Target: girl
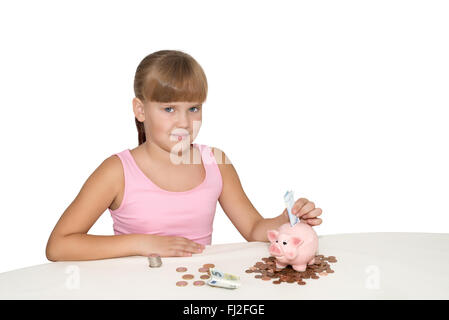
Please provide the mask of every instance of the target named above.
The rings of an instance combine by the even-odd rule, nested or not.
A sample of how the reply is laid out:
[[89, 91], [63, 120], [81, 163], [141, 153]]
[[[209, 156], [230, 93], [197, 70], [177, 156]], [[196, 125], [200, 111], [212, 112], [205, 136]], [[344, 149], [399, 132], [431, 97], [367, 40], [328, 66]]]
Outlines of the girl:
[[[50, 261], [73, 260], [87, 260], [159, 253], [162, 257], [173, 256], [188, 256], [202, 252], [206, 245], [211, 244], [212, 228], [217, 200], [233, 224], [247, 241], [267, 241], [266, 230], [276, 228], [289, 221], [286, 208], [278, 217], [265, 219], [257, 212], [243, 190], [234, 167], [222, 150], [205, 145], [191, 143], [198, 134], [202, 117], [202, 105], [206, 99], [208, 86], [204, 71], [194, 58], [184, 52], [169, 50], [162, 50], [151, 54], [144, 58], [137, 68], [134, 81], [135, 97], [132, 102], [138, 134], [139, 145], [132, 150], [126, 149], [105, 159], [89, 177], [74, 200], [64, 212], [51, 233], [46, 248], [46, 256]], [[312, 226], [320, 225], [322, 210], [306, 199], [302, 198], [295, 202], [292, 212]], [[113, 220], [114, 235], [107, 236], [86, 234], [94, 223], [107, 208]]]

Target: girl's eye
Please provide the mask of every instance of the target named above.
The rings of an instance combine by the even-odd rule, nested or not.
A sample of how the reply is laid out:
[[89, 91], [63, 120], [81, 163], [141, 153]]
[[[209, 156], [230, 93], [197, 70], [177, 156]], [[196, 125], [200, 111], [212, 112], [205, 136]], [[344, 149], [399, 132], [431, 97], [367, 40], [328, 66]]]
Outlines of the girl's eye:
[[276, 240], [276, 243], [278, 243], [278, 240]]
[[[197, 111], [192, 111], [194, 112], [198, 112], [199, 110], [199, 108], [197, 107], [194, 107], [190, 108], [190, 110], [195, 109], [197, 109]], [[173, 107], [168, 107], [164, 108], [164, 110], [170, 113], [172, 112], [168, 111], [166, 110], [168, 109], [173, 109]]]
[[283, 245], [287, 245], [287, 241], [286, 243], [284, 240]]

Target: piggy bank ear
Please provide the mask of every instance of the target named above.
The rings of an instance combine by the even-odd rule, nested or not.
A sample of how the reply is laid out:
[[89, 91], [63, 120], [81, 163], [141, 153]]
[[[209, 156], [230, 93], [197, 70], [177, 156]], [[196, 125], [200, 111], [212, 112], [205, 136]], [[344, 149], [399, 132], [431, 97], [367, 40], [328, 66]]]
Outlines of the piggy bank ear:
[[292, 236], [291, 241], [294, 247], [301, 245], [303, 242], [304, 241], [297, 237], [293, 237]]
[[267, 232], [267, 236], [270, 242], [275, 242], [278, 238], [279, 232], [276, 230], [268, 230]]

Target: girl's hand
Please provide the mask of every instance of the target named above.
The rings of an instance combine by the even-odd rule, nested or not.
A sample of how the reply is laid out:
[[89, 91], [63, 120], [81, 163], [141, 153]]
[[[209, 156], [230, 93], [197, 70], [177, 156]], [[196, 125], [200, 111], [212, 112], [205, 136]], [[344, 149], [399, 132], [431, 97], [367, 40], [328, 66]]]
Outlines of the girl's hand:
[[292, 213], [298, 217], [303, 221], [308, 224], [312, 226], [316, 226], [322, 224], [322, 219], [316, 218], [322, 214], [322, 208], [315, 208], [315, 204], [305, 198], [299, 198], [294, 204], [292, 208]]
[[195, 253], [200, 253], [204, 250], [205, 246], [183, 237], [171, 236], [162, 236], [156, 235], [144, 234], [144, 239], [142, 244], [142, 255], [147, 256], [152, 253], [158, 253], [162, 257], [184, 257], [191, 256]]

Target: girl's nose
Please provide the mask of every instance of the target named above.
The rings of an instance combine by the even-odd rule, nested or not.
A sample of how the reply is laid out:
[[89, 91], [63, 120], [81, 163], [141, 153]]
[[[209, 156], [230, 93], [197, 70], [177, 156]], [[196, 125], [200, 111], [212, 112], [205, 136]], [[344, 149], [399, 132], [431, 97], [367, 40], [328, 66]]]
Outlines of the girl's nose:
[[176, 121], [179, 128], [188, 128], [190, 120], [188, 115], [184, 114], [181, 111], [178, 115], [177, 120], [178, 121]]

